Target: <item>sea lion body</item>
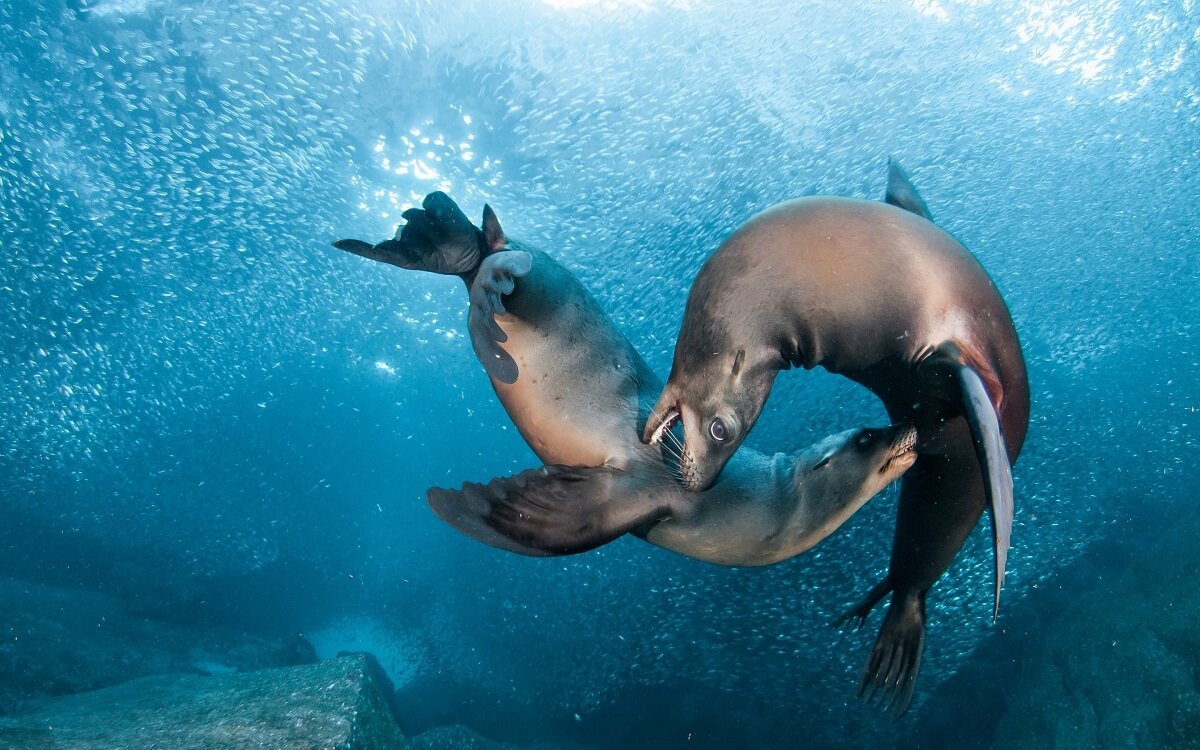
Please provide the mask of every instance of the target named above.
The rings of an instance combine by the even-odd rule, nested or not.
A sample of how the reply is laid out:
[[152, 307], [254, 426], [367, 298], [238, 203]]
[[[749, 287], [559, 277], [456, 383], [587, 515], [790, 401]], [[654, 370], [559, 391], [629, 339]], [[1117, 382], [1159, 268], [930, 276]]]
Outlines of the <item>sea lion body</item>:
[[[514, 251], [531, 255], [530, 268], [503, 298], [504, 313], [494, 318], [504, 335], [502, 346], [520, 374], [512, 383], [489, 373], [495, 392], [524, 439], [544, 464], [571, 467], [606, 467], [617, 471], [589, 481], [595, 505], [615, 504], [622, 528], [632, 520], [627, 510], [655, 509], [628, 529], [628, 533], [677, 553], [716, 564], [742, 566], [773, 564], [804, 552], [834, 531], [867, 500], [907, 469], [913, 458], [903, 452], [890, 463], [887, 454], [913, 434], [907, 427], [847, 432], [829, 437], [795, 455], [766, 455], [747, 449], [730, 459], [728, 476], [706, 493], [689, 493], [680, 485], [660, 447], [645, 445], [638, 436], [662, 383], [574, 274], [543, 252], [511, 240], [500, 253], [483, 261], [478, 276], [470, 280], [474, 299], [480, 298], [479, 285], [489, 283], [492, 266]], [[525, 535], [529, 530], [509, 525], [503, 547], [510, 549], [513, 537], [521, 538], [526, 548], [512, 550], [532, 554], [589, 549], [598, 538], [562, 545], [558, 531], [538, 540]], [[429, 496], [432, 507], [461, 530], [464, 498], [459, 492], [434, 489]], [[860, 453], [851, 442], [861, 431], [872, 436], [869, 449]], [[815, 471], [811, 467], [828, 456], [841, 462]], [[576, 485], [571, 492], [577, 497], [583, 488]]]
[[[674, 472], [670, 435], [663, 447], [646, 445], [638, 438], [662, 383], [575, 276], [544, 253], [505, 238], [492, 211], [486, 208], [479, 252], [453, 237], [468, 232], [450, 200], [437, 192], [426, 199], [426, 211], [410, 210], [402, 238], [372, 246], [352, 240], [336, 243], [342, 249], [407, 268], [449, 269], [464, 279], [472, 302], [469, 317], [472, 343], [504, 407], [525, 440], [547, 466], [456, 490], [431, 489], [427, 499], [442, 519], [481, 542], [526, 555], [580, 553], [627, 533], [684, 555], [725, 565], [764, 565], [802, 553], [834, 531], [859, 507], [912, 465], [916, 432], [909, 426], [854, 430], [829, 437], [793, 456], [765, 456], [746, 449], [730, 460], [728, 476], [706, 493], [686, 492]], [[457, 246], [464, 261], [446, 260]]]
[[505, 313], [496, 320], [507, 337], [504, 347], [522, 374], [511, 383], [490, 376], [494, 390], [525, 441], [544, 463], [572, 466], [610, 466], [623, 469], [634, 463], [661, 463], [661, 450], [628, 439], [629, 425], [637, 423], [639, 412], [658, 394], [645, 384], [660, 382], [631, 345], [619, 333], [578, 279], [544, 252], [510, 241], [508, 251], [523, 251], [532, 255], [531, 269], [504, 300]]
[[[880, 397], [892, 420], [912, 422], [920, 437], [917, 462], [902, 481], [897, 528], [888, 576], [849, 616], [863, 618], [886, 593], [893, 592], [893, 602], [861, 687], [873, 686], [897, 697], [901, 712], [909, 704], [923, 646], [925, 593], [946, 569], [991, 499], [996, 537], [998, 597], [1012, 516], [1010, 468], [1024, 442], [1029, 412], [1029, 390], [1019, 342], [1006, 305], [981, 265], [952, 237], [934, 224], [906, 176], [893, 164], [889, 182], [889, 203], [821, 196], [791, 200], [760, 213], [732, 234], [703, 266], [689, 294], [670, 377], [645, 430], [644, 440], [679, 413], [684, 429], [683, 481], [693, 491], [710, 486], [757, 420], [779, 370], [822, 367], [863, 384]], [[892, 200], [895, 192], [905, 193], [907, 200]]]

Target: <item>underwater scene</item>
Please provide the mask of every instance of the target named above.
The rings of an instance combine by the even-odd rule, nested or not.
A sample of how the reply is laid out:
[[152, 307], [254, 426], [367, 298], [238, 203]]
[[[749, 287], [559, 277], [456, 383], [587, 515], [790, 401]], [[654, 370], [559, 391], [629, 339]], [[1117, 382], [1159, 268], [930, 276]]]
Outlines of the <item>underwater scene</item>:
[[1200, 748], [1200, 34], [1195, 0], [891, 0], [887, 2], [654, 0], [3, 0], [0, 20], [0, 748]]

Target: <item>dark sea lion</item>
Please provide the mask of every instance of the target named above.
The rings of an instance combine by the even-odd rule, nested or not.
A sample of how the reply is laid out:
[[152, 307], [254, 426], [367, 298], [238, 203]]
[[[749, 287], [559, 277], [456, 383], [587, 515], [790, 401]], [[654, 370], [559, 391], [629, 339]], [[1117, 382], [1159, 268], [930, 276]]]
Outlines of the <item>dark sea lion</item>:
[[588, 550], [628, 533], [684, 555], [727, 565], [762, 565], [793, 557], [825, 538], [868, 499], [912, 466], [916, 433], [910, 426], [854, 430], [830, 437], [793, 456], [767, 456], [745, 449], [731, 459], [720, 482], [705, 493], [684, 492], [675, 473], [675, 435], [663, 436], [663, 448], [644, 445], [638, 437], [662, 384], [575, 276], [544, 253], [506, 238], [491, 207], [485, 207], [482, 230], [474, 227], [446, 195], [434, 192], [423, 201], [424, 209], [409, 209], [399, 238], [374, 245], [349, 239], [334, 244], [341, 249], [405, 268], [459, 275], [470, 289], [469, 328], [473, 345], [514, 425], [546, 466], [482, 484], [467, 483], [461, 490], [431, 489], [427, 500], [438, 515], [465, 534], [493, 546], [528, 555], [568, 554]]
[[1013, 515], [1011, 469], [1025, 438], [1029, 412], [1029, 392], [1023, 355], [1006, 305], [983, 268], [962, 245], [932, 222], [927, 208], [903, 171], [892, 161], [885, 203], [829, 197], [811, 197], [785, 202], [756, 215], [729, 237], [704, 264], [690, 292], [668, 382], [643, 433], [648, 442], [674, 421], [682, 419], [685, 441], [680, 468], [684, 483], [691, 491], [709, 488], [755, 424], [780, 369], [822, 367], [863, 384], [881, 398], [892, 421], [914, 423], [920, 437], [917, 462], [903, 480], [893, 550], [887, 577], [844, 617], [864, 621], [873, 606], [890, 592], [892, 601], [860, 684], [859, 696], [869, 689], [894, 702], [898, 716], [910, 703], [923, 649], [926, 593], [947, 568], [987, 505], [991, 504], [996, 556], [995, 601], [998, 606]]

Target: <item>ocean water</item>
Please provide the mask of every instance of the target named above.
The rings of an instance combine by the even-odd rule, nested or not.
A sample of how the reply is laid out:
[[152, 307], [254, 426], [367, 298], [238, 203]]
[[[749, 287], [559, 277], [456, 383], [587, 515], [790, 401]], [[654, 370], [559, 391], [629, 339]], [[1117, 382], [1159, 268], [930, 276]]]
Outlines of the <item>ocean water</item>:
[[[574, 742], [586, 747], [986, 747], [1016, 742], [1010, 712], [1040, 709], [1028, 746], [1066, 746], [1116, 715], [1088, 688], [1132, 653], [1117, 638], [1103, 654], [1068, 633], [1081, 599], [1119, 581], [1165, 533], [1193, 514], [1200, 470], [1200, 8], [1193, 2], [915, 0], [877, 3], [668, 0], [395, 1], [3, 0], [0, 20], [0, 576], [110, 594], [129, 610], [173, 622], [218, 624], [266, 636], [303, 634], [321, 657], [352, 649], [375, 652], [397, 689], [397, 717], [406, 733], [459, 722], [498, 742]], [[708, 253], [753, 213], [787, 198], [819, 193], [879, 199], [889, 155], [906, 166], [938, 222], [978, 256], [1005, 297], [1021, 337], [1033, 390], [1030, 434], [1015, 472], [1017, 516], [999, 620], [992, 624], [990, 530], [982, 522], [929, 597], [929, 633], [915, 706], [897, 723], [853, 694], [881, 616], [856, 633], [827, 625], [884, 573], [894, 524], [895, 491], [883, 493], [810, 554], [764, 569], [728, 569], [696, 562], [627, 538], [584, 555], [533, 560], [481, 546], [444, 525], [424, 504], [425, 489], [513, 473], [538, 464], [498, 403], [466, 337], [466, 295], [458, 280], [373, 264], [329, 247], [337, 237], [385, 238], [428, 191], [447, 191], [474, 220], [490, 202], [509, 234], [544, 249], [579, 276], [655, 370], [666, 376], [689, 285]], [[824, 372], [784, 372], [748, 445], [792, 451], [832, 432], [887, 420], [867, 391]], [[1200, 745], [1200, 726], [1174, 708], [1197, 697], [1195, 680], [1184, 694], [1129, 689], [1124, 705], [1145, 718], [1127, 746], [1149, 746], [1158, 721], [1180, 745]], [[1117, 605], [1134, 630], [1158, 618], [1155, 577], [1142, 575]], [[1140, 661], [1149, 681], [1174, 658], [1200, 664], [1198, 635]], [[1048, 653], [1061, 661], [1060, 693], [1043, 693]], [[1171, 555], [1200, 570], [1200, 543]], [[1200, 593], [1170, 603], [1200, 613]]]

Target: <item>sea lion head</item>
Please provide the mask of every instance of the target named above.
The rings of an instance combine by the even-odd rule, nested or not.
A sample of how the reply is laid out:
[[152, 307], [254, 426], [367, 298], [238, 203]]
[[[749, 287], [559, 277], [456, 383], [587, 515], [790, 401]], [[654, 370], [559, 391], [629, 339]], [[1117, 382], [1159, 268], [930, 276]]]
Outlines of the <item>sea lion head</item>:
[[872, 497], [907, 471], [916, 460], [917, 430], [910, 425], [900, 424], [882, 428], [854, 429], [830, 436], [810, 447], [793, 459], [792, 480], [801, 521], [796, 530], [798, 537], [789, 543], [803, 550], [810, 548], [826, 538]]
[[[717, 352], [707, 356], [690, 356], [685, 362], [677, 346], [675, 365], [660, 398], [651, 412], [643, 433], [643, 441], [649, 443], [663, 442], [665, 449], [679, 451], [679, 472], [682, 484], [688, 491], [699, 492], [709, 489], [756, 422], [768, 397], [778, 366], [767, 357], [749, 364], [746, 349], [738, 349], [732, 356]], [[671, 431], [676, 422], [682, 423], [683, 438], [681, 444]]]

